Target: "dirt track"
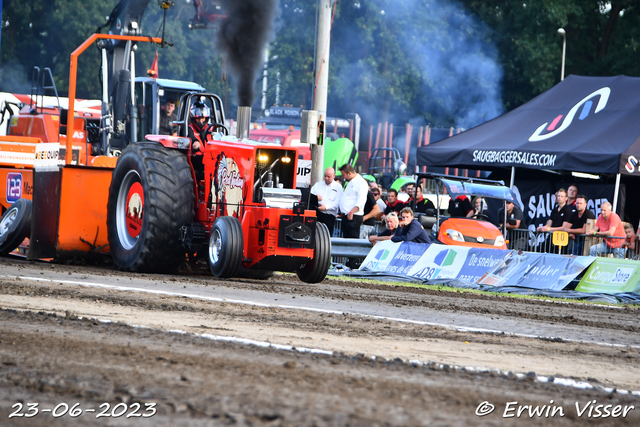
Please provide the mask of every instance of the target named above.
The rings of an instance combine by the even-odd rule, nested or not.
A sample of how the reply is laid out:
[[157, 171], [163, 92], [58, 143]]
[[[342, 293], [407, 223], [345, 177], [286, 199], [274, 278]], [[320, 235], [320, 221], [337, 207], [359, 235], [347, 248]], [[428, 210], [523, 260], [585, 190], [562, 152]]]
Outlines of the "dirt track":
[[[568, 425], [578, 422], [596, 425], [637, 425], [640, 421], [640, 395], [619, 393], [612, 389], [640, 390], [640, 348], [636, 346], [611, 346], [493, 334], [459, 332], [454, 329], [355, 315], [195, 299], [21, 279], [16, 277], [50, 277], [54, 271], [75, 278], [100, 277], [121, 282], [131, 279], [188, 287], [197, 282], [215, 290], [235, 289], [275, 295], [281, 299], [317, 297], [320, 301], [353, 300], [379, 307], [419, 307], [440, 313], [523, 320], [537, 327], [561, 323], [591, 332], [597, 341], [608, 334], [623, 342], [626, 336], [638, 339], [638, 308], [616, 308], [547, 302], [329, 280], [318, 286], [307, 286], [281, 274], [267, 281], [218, 281], [207, 275], [171, 276], [133, 275], [102, 268], [52, 265], [0, 258], [0, 425], [48, 426], [53, 425], [363, 425], [511, 425], [515, 420], [503, 417], [507, 402], [518, 402], [507, 415], [516, 414], [518, 405], [561, 407], [564, 417], [529, 417], [526, 408], [517, 423]], [[96, 417], [95, 413], [85, 413], [77, 418], [40, 413], [33, 418], [9, 417], [18, 402], [39, 402], [39, 409], [51, 409], [62, 403], [95, 410], [104, 403], [131, 411], [133, 403], [156, 403], [157, 413], [151, 417]], [[624, 418], [588, 418], [588, 410], [578, 419], [576, 402], [582, 407], [595, 399], [598, 404], [633, 405]], [[494, 412], [479, 419], [475, 411], [484, 400], [496, 405]], [[567, 379], [586, 382], [595, 388], [584, 389], [559, 384]], [[286, 347], [242, 344], [242, 338]], [[556, 383], [542, 382], [542, 375], [556, 377]], [[322, 354], [295, 350], [300, 348], [322, 350]]]

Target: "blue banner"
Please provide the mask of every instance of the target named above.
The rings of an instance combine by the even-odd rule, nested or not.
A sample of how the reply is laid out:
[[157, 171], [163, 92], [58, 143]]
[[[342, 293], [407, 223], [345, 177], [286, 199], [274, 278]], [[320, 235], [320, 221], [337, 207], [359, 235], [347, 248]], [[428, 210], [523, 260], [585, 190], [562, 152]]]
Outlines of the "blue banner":
[[429, 249], [430, 245], [418, 243], [402, 242], [400, 246], [387, 267], [385, 271], [395, 274], [408, 274], [409, 272], [414, 266], [418, 260], [420, 260], [423, 255]]
[[470, 282], [475, 283], [484, 275], [489, 271], [497, 264], [501, 262], [511, 251], [509, 250], [483, 249], [475, 248], [470, 248], [465, 262], [456, 278]]
[[539, 289], [562, 290], [593, 261], [595, 257], [585, 257], [567, 256], [552, 254], [526, 253], [518, 254], [514, 252], [484, 276], [476, 283], [497, 286], [518, 286]]

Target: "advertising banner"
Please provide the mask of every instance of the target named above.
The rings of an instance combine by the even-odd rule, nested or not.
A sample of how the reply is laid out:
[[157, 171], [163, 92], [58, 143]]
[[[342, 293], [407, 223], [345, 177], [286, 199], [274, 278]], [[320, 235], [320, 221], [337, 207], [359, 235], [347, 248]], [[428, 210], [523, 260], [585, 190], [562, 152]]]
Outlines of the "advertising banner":
[[428, 253], [433, 245], [417, 243], [402, 242], [386, 268], [387, 272], [395, 274], [407, 274], [411, 275], [410, 272], [418, 261], [427, 253]]
[[481, 277], [491, 270], [498, 264], [504, 260], [511, 252], [510, 250], [482, 249], [476, 248], [469, 248], [466, 260], [456, 278], [477, 284]]
[[475, 282], [509, 254], [511, 250], [484, 249], [434, 244], [430, 245], [404, 242], [396, 243], [385, 241], [375, 245], [362, 264], [361, 270], [382, 271], [397, 274], [404, 274], [422, 279], [455, 278], [471, 282]]
[[494, 286], [520, 286], [539, 289], [562, 290], [593, 261], [595, 257], [585, 257], [567, 256], [552, 254], [526, 253], [518, 254], [514, 251], [503, 263], [499, 264], [476, 283]]
[[587, 292], [610, 293], [633, 292], [640, 293], [640, 262], [631, 260], [626, 260], [610, 258], [596, 258], [577, 286], [575, 291]]
[[408, 273], [409, 275], [423, 279], [454, 278], [459, 274], [466, 260], [469, 248], [463, 247], [439, 245], [432, 245], [415, 264]]
[[[402, 245], [409, 245], [409, 243], [401, 242], [403, 243], [396, 243], [389, 241], [384, 241], [376, 244], [371, 250], [361, 265], [360, 270], [379, 271], [387, 271], [389, 265]], [[422, 246], [424, 251], [424, 245], [419, 245]]]

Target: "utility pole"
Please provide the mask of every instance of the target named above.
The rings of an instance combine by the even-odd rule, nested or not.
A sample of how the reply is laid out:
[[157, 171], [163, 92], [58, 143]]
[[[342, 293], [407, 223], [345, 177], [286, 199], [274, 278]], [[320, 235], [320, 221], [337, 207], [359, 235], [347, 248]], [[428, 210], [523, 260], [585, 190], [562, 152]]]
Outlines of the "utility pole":
[[268, 71], [268, 67], [269, 51], [268, 47], [265, 47], [264, 54], [263, 78], [262, 96], [261, 103], [261, 113], [264, 113], [267, 107], [267, 99]]
[[[313, 110], [318, 111], [319, 120], [324, 123], [326, 121], [327, 109], [327, 95], [329, 62], [331, 19], [332, 6], [336, 0], [318, 0], [316, 48], [316, 56], [314, 77]], [[317, 144], [311, 144], [312, 165], [311, 184], [312, 185], [323, 180], [324, 150], [324, 129], [318, 129], [318, 133], [321, 137]]]

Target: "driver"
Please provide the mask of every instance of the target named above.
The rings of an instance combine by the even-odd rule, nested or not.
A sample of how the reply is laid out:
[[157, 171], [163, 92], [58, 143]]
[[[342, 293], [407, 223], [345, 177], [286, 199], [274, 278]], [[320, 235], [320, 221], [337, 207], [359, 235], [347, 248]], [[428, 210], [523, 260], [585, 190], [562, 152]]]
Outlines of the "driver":
[[205, 141], [211, 140], [211, 136], [208, 130], [208, 122], [210, 115], [210, 108], [201, 101], [196, 101], [190, 109], [190, 123], [188, 129], [188, 136], [191, 140], [192, 144], [191, 158], [193, 166], [196, 172], [196, 175], [199, 181], [201, 177], [197, 175], [199, 171], [204, 172], [203, 161], [204, 147]]

